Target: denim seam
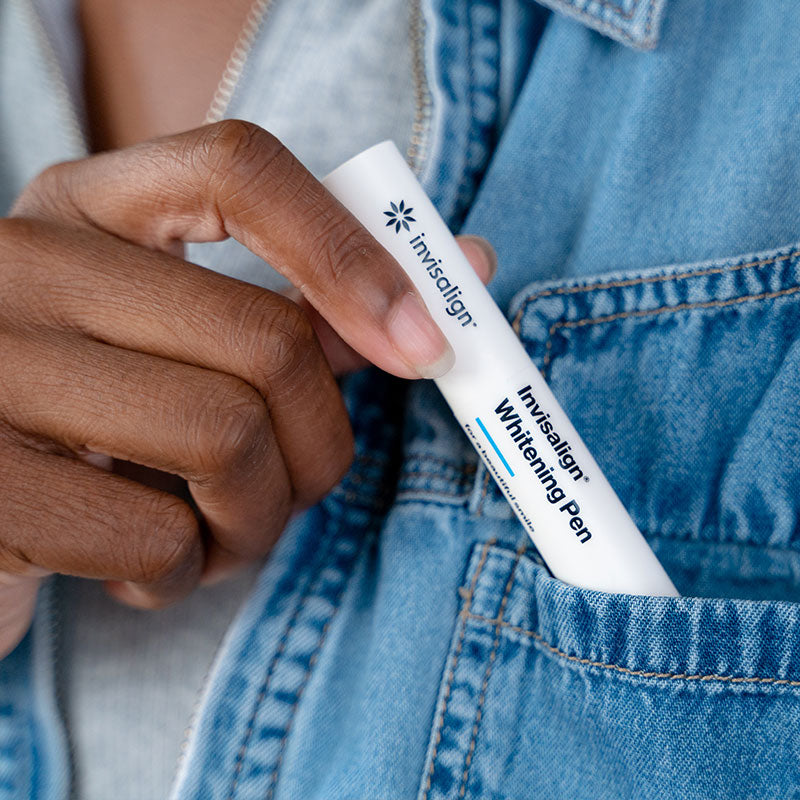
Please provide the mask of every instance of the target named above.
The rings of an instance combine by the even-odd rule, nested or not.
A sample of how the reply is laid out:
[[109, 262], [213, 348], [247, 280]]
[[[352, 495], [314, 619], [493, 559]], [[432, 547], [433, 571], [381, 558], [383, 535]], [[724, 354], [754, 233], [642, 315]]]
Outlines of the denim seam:
[[[449, 181], [456, 189], [449, 213], [445, 215], [451, 225], [460, 226], [486, 167], [490, 153], [493, 134], [497, 121], [497, 97], [499, 74], [498, 52], [487, 56], [478, 45], [482, 44], [498, 35], [493, 31], [497, 21], [499, 10], [497, 0], [467, 0], [459, 3], [458, 15], [465, 32], [463, 39], [464, 59], [457, 62], [464, 70], [466, 74], [464, 95], [454, 102], [462, 107], [456, 122], [460, 123], [457, 142], [452, 145], [454, 149], [461, 148], [461, 159]], [[478, 96], [491, 98], [491, 110], [488, 117], [482, 104], [477, 102]], [[492, 14], [492, 20], [486, 25], [485, 14]]]
[[704, 682], [722, 682], [736, 684], [753, 684], [800, 687], [800, 680], [775, 678], [759, 676], [731, 676], [712, 673], [705, 674], [679, 673], [637, 670], [611, 663], [571, 655], [549, 643], [541, 634], [509, 623], [499, 618], [490, 618], [486, 616], [468, 613], [469, 619], [502, 627], [533, 639], [548, 652], [560, 658], [585, 666], [595, 667], [647, 679], [665, 679]]
[[539, 299], [550, 296], [574, 294], [612, 288], [621, 288], [652, 283], [673, 282], [690, 278], [721, 274], [773, 264], [782, 261], [787, 261], [800, 256], [800, 250], [796, 250], [790, 253], [736, 265], [721, 267], [715, 267], [689, 271], [672, 275], [643, 276], [624, 280], [598, 282], [586, 285], [549, 289], [534, 293], [526, 298], [513, 320], [513, 327], [518, 332], [522, 319], [530, 304]]
[[[632, 19], [638, 8], [640, 0], [634, 0], [630, 11], [626, 12], [621, 5], [604, 0], [591, 0], [591, 2], [616, 12], [620, 18], [627, 20]], [[573, 0], [562, 0], [566, 5], [570, 5], [578, 11], [589, 15], [585, 8], [579, 8]], [[653, 0], [651, 0], [651, 7], [653, 4]]]
[[740, 304], [746, 302], [773, 299], [797, 293], [800, 289], [800, 284], [777, 291], [742, 296], [725, 300], [708, 301], [693, 303], [682, 303], [675, 306], [665, 306], [648, 310], [632, 310], [594, 318], [590, 317], [572, 321], [559, 321], [553, 324], [550, 328], [543, 359], [543, 371], [550, 365], [553, 340], [555, 334], [559, 329], [580, 327], [611, 322], [626, 318], [643, 318], [666, 313], [697, 309], [721, 308]]
[[486, 562], [490, 549], [496, 540], [492, 539], [484, 544], [479, 562], [467, 593], [463, 597], [464, 602], [460, 613], [459, 613], [461, 629], [455, 651], [454, 651], [442, 700], [442, 707], [436, 725], [430, 766], [428, 770], [424, 791], [421, 800], [427, 800], [430, 791], [438, 753], [438, 747], [441, 742], [443, 725], [447, 710], [448, 701], [454, 680], [455, 674], [466, 633], [467, 625], [477, 583]]
[[[457, 495], [443, 495], [440, 493], [433, 493], [427, 494], [421, 493], [417, 496], [411, 496], [398, 501], [395, 505], [407, 504], [412, 505], [415, 503], [423, 503], [428, 507], [434, 507], [446, 510], [458, 509], [465, 505], [465, 498]], [[446, 502], [448, 498], [461, 500], [459, 503]]]
[[483, 484], [479, 501], [476, 510], [476, 516], [482, 516], [485, 503], [490, 486], [490, 472], [485, 468]]
[[474, 131], [477, 118], [475, 112], [475, 69], [474, 46], [474, 35], [471, 3], [467, 0], [465, 4], [466, 29], [467, 33], [466, 50], [467, 80], [467, 102], [469, 126], [467, 130], [465, 163], [457, 193], [457, 208], [462, 207], [467, 200], [474, 169], [471, 160], [471, 148], [477, 137]]
[[[630, 279], [613, 281], [602, 281], [583, 286], [561, 287], [540, 291], [526, 298], [513, 320], [513, 327], [519, 336], [522, 318], [532, 303], [540, 298], [558, 295], [566, 295], [655, 283], [672, 283], [692, 278], [724, 274], [788, 261], [800, 256], [800, 250], [794, 250], [788, 253], [731, 266], [702, 268], [671, 275], [642, 276]], [[736, 298], [698, 303], [687, 303], [647, 310], [635, 310], [594, 318], [589, 317], [575, 321], [558, 321], [552, 324], [548, 333], [543, 360], [543, 371], [547, 370], [552, 359], [553, 338], [561, 328], [569, 328], [609, 322], [628, 317], [645, 317], [670, 312], [728, 306], [750, 301], [771, 299], [800, 291], [800, 287], [790, 287], [781, 291], [741, 296]], [[490, 486], [490, 476], [487, 470], [483, 475], [481, 491], [475, 513], [482, 517]], [[458, 466], [445, 459], [422, 457], [426, 460], [452, 466], [458, 471]], [[461, 493], [457, 491], [444, 495], [448, 497], [457, 497]], [[399, 478], [414, 477], [414, 473], [405, 473]], [[426, 490], [414, 490], [415, 495]], [[430, 492], [435, 495], [442, 495], [442, 492]], [[399, 500], [402, 496], [402, 490], [398, 495]], [[420, 474], [419, 477], [433, 477]]]
[[[592, 13], [579, 6], [572, 0], [550, 0], [555, 7], [564, 6], [570, 9], [577, 18], [602, 29], [601, 32], [612, 32], [624, 40], [638, 47], [653, 47], [655, 43], [651, 40], [653, 11], [657, 0], [650, 0], [647, 16], [644, 38], [638, 38], [632, 35], [620, 25], [603, 16]], [[594, 0], [592, 1], [617, 13], [617, 17], [626, 21], [631, 20], [639, 5], [639, 0], [635, 0], [632, 10], [629, 15], [620, 8], [604, 0]]]
[[[298, 598], [293, 613], [288, 621], [269, 666], [263, 682], [256, 699], [252, 713], [249, 719], [242, 744], [237, 754], [231, 788], [227, 796], [227, 800], [234, 800], [245, 758], [255, 726], [255, 720], [267, 694], [272, 677], [282, 657], [291, 634], [310, 595], [314, 579], [310, 577]], [[324, 560], [321, 555], [317, 562], [321, 566]], [[332, 544], [325, 551], [327, 555], [332, 549]]]
[[403, 503], [411, 503], [425, 499], [425, 501], [435, 503], [438, 499], [441, 505], [452, 506], [447, 500], [459, 500], [463, 501], [467, 498], [469, 493], [466, 491], [438, 491], [430, 489], [417, 489], [410, 488], [403, 490], [403, 493], [398, 495], [396, 499], [398, 504]]
[[650, 2], [646, 19], [645, 32], [645, 42], [649, 43], [651, 39], [652, 25], [653, 14], [656, 3], [656, 0], [650, 0]]
[[[474, 41], [475, 37], [474, 26], [474, 22], [472, 16], [473, 8], [472, 3], [467, 0], [466, 6], [467, 36], [467, 72], [468, 76], [467, 85], [467, 102], [469, 110], [469, 119], [474, 122], [477, 117], [475, 110], [475, 88], [476, 84], [475, 75], [475, 64]], [[468, 154], [471, 145], [475, 138], [470, 129], [468, 140]]]
[[[275, 795], [275, 789], [278, 783], [278, 775], [286, 751], [286, 747], [300, 702], [319, 658], [330, 628], [339, 610], [339, 604], [344, 595], [348, 579], [345, 578], [336, 603], [331, 610], [330, 615], [323, 626], [316, 644], [303, 674], [303, 678], [297, 690], [297, 694], [289, 711], [289, 718], [286, 722], [278, 749], [278, 757], [270, 775], [269, 788], [267, 792], [266, 800], [271, 800]], [[365, 549], [369, 545], [371, 537], [365, 536], [361, 544], [361, 550], [353, 563], [357, 563]]]
[[500, 643], [503, 618], [520, 560], [528, 544], [524, 540], [517, 548], [515, 559], [509, 575], [501, 601], [496, 622], [495, 636], [483, 680], [469, 745], [465, 760], [465, 764], [458, 796], [462, 799], [466, 793], [470, 769], [480, 727], [489, 682], [496, 659]]

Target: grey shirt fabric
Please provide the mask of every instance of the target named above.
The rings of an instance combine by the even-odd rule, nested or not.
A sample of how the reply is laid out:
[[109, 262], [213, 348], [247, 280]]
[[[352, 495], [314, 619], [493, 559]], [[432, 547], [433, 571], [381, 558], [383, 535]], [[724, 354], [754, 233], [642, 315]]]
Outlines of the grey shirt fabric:
[[[255, 577], [256, 566], [228, 583], [198, 591], [175, 607], [159, 612], [140, 612], [121, 607], [105, 595], [100, 584], [76, 579], [60, 579], [62, 613], [60, 681], [74, 759], [76, 795], [85, 800], [137, 800], [167, 797], [191, 713], [216, 649]], [[403, 151], [409, 145], [415, 110], [408, 25], [409, 5], [401, 0], [275, 0], [262, 26], [226, 116], [249, 119], [274, 132], [319, 177], [369, 145], [391, 137]], [[0, 4], [0, 150], [0, 207], [4, 212], [25, 183], [49, 163], [85, 155], [86, 143], [81, 131], [80, 44], [69, 0], [11, 0]], [[286, 284], [271, 268], [234, 241], [187, 246], [188, 260], [271, 289]]]
[[84, 800], [110, 800], [118, 798], [165, 798], [168, 791], [201, 687], [224, 634], [257, 574], [257, 564], [233, 580], [199, 590], [182, 602], [164, 610], [149, 612], [128, 608], [109, 599], [100, 582], [71, 578], [61, 578], [58, 595], [61, 601], [61, 642], [60, 681], [73, 754], [76, 796]]

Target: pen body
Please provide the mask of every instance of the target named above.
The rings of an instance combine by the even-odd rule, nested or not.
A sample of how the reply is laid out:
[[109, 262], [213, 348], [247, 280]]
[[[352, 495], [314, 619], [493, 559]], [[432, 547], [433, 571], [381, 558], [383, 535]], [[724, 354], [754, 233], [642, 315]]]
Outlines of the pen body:
[[613, 490], [497, 305], [472, 269], [455, 240], [394, 144], [387, 141], [370, 148], [335, 170], [323, 182], [397, 260], [414, 283], [457, 355], [453, 369], [435, 381], [475, 448], [555, 577], [577, 586], [609, 592], [655, 595], [678, 595], [675, 587]]

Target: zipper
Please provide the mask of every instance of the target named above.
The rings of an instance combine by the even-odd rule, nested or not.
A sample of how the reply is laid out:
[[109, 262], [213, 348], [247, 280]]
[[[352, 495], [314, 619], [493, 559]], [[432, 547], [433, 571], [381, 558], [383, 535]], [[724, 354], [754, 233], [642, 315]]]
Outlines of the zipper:
[[[275, 0], [255, 0], [249, 10], [243, 27], [234, 45], [221, 78], [202, 124], [212, 124], [223, 119], [235, 91], [239, 84], [245, 66], [264, 21]], [[194, 701], [187, 726], [181, 743], [173, 781], [169, 796], [171, 798], [175, 796], [181, 786], [184, 767], [201, 711], [206, 699], [210, 681], [227, 637], [225, 635], [217, 646], [209, 667], [204, 676]]]
[[219, 122], [224, 116], [239, 82], [256, 37], [261, 28], [264, 19], [273, 5], [274, 0], [255, 0], [249, 10], [243, 27], [236, 41], [203, 122], [204, 125]]
[[[409, 22], [412, 57], [412, 78], [414, 86], [414, 114], [411, 139], [407, 152], [408, 163], [417, 174], [422, 168], [427, 152], [426, 148], [430, 124], [432, 101], [427, 79], [425, 60], [426, 25], [422, 8], [422, 0], [410, 0], [410, 13]], [[221, 120], [239, 83], [245, 65], [263, 21], [275, 0], [256, 0], [249, 13], [245, 27], [235, 45], [204, 122], [208, 124]], [[180, 749], [175, 775], [169, 797], [173, 800], [177, 800], [177, 793], [183, 781], [183, 771], [200, 715], [207, 697], [210, 680], [223, 649], [227, 636], [220, 643], [196, 697]]]
[[425, 53], [426, 27], [422, 5], [422, 0], [410, 0], [410, 37], [412, 53], [412, 75], [415, 105], [411, 139], [406, 155], [409, 165], [416, 174], [420, 173], [427, 154], [427, 144], [431, 118], [432, 100], [427, 78]]

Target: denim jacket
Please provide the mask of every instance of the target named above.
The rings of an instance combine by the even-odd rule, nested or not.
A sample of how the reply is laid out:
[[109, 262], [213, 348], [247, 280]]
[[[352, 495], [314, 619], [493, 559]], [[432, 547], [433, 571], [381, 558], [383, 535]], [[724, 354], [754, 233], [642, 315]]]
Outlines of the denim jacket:
[[[500, 270], [491, 290], [641, 530], [684, 596], [659, 598], [604, 594], [568, 586], [552, 578], [430, 382], [405, 385], [373, 371], [350, 378], [344, 386], [357, 440], [353, 469], [324, 501], [290, 524], [224, 641], [203, 692], [172, 794], [173, 800], [413, 798], [431, 800], [800, 798], [800, 107], [800, 3], [783, 0], [546, 0], [425, 0], [421, 101], [413, 158], [429, 193], [453, 227], [485, 235], [499, 251]], [[53, 618], [45, 591], [33, 631], [0, 666], [0, 798], [67, 798], [69, 789], [67, 746], [54, 689]], [[3, 32], [13, 4], [0, 4], [0, 85], [12, 93]], [[39, 153], [42, 164], [71, 155], [68, 136]], [[29, 125], [52, 126], [60, 110], [50, 105]]]

